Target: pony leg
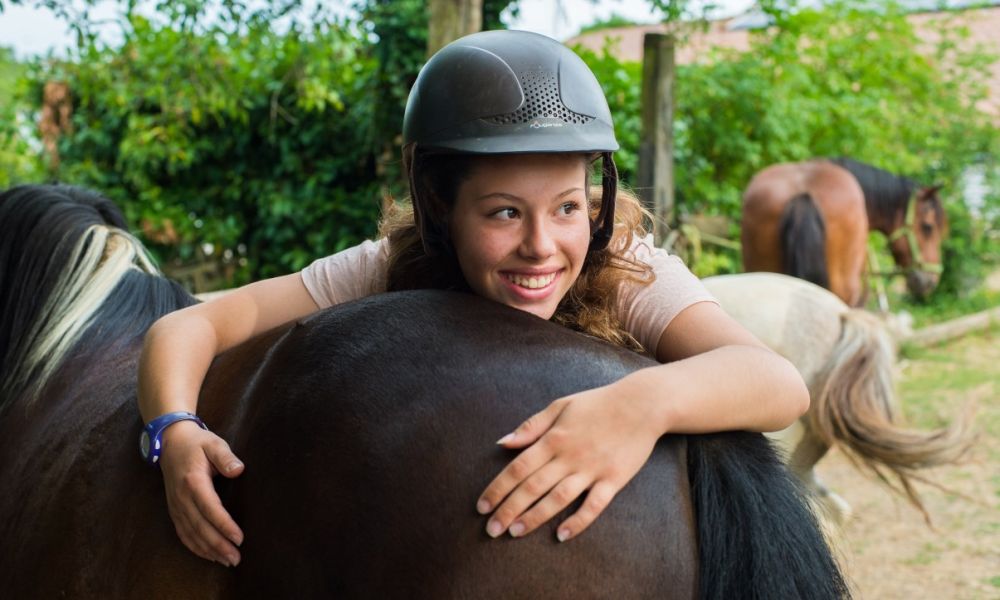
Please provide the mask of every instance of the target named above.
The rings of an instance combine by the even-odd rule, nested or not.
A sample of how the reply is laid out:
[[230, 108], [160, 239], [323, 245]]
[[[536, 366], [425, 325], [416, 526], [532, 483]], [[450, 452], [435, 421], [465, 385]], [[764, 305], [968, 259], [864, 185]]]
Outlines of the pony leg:
[[805, 418], [796, 423], [802, 431], [788, 457], [788, 467], [798, 477], [810, 494], [810, 501], [823, 523], [831, 522], [837, 526], [843, 526], [852, 515], [852, 509], [846, 500], [828, 488], [818, 477], [814, 467], [827, 453], [830, 446], [814, 433]]

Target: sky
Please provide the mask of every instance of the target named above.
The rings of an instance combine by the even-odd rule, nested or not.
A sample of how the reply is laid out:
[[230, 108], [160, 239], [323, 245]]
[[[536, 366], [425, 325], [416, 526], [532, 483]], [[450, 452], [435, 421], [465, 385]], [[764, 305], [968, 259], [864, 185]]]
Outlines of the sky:
[[[600, 19], [607, 19], [613, 12], [637, 22], [654, 22], [658, 19], [647, 0], [520, 0], [520, 13], [516, 19], [506, 19], [507, 27], [537, 32], [562, 40], [572, 36], [582, 27]], [[71, 42], [67, 26], [46, 9], [10, 5], [5, 2], [4, 12], [0, 14], [0, 46], [13, 47], [18, 58], [47, 54], [50, 49], [60, 54]], [[722, 8], [721, 14], [727, 16], [741, 12], [753, 4], [753, 0], [715, 0]], [[97, 3], [92, 15], [104, 19], [113, 19], [119, 6], [117, 2]], [[343, 0], [329, 4], [341, 4], [346, 12], [352, 0]]]

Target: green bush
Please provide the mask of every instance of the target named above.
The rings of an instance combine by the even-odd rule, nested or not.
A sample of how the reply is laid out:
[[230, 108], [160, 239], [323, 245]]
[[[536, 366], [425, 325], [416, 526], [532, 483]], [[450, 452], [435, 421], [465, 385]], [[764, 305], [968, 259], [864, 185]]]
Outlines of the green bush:
[[[50, 175], [67, 182], [95, 187], [116, 200], [162, 262], [173, 264], [227, 258], [235, 271], [229, 285], [295, 271], [318, 257], [340, 250], [375, 234], [383, 195], [401, 196], [399, 137], [406, 94], [425, 58], [427, 15], [423, 0], [363, 0], [354, 5], [360, 16], [356, 22], [328, 15], [321, 5], [306, 16], [296, 0], [272, 0], [249, 12], [244, 4], [219, 0], [190, 0], [157, 4], [148, 19], [135, 11], [135, 2], [122, 2], [122, 42], [103, 46], [84, 17], [72, 23], [80, 43], [68, 60], [42, 64], [33, 78], [38, 102], [43, 82], [56, 78], [68, 82], [74, 101], [73, 131], [60, 141], [61, 165]], [[483, 23], [493, 26], [510, 0], [486, 0]]]
[[380, 203], [370, 156], [370, 100], [365, 86], [372, 67], [353, 31], [334, 21], [319, 20], [307, 30], [296, 26], [278, 34], [266, 19], [229, 20], [199, 31], [181, 17], [163, 26], [134, 13], [126, 16], [124, 44], [108, 49], [91, 41], [72, 58], [42, 74], [67, 80], [74, 95], [74, 131], [62, 139], [59, 179], [100, 189], [122, 205], [131, 223], [140, 226], [148, 241], [164, 259], [193, 260], [206, 250], [216, 257], [228, 252], [240, 257], [237, 281], [261, 278], [301, 268], [312, 259], [344, 247], [373, 233]]
[[[874, 5], [846, 0], [827, 4], [823, 9], [804, 9], [793, 12], [773, 11], [776, 26], [752, 33], [750, 52], [715, 50], [695, 64], [679, 65], [676, 72], [674, 141], [677, 212], [723, 215], [739, 222], [742, 192], [754, 173], [771, 164], [820, 156], [850, 156], [927, 184], [945, 183], [944, 195], [952, 221], [951, 236], [946, 245], [946, 274], [941, 293], [955, 293], [980, 276], [986, 265], [979, 259], [997, 244], [987, 235], [980, 235], [965, 216], [958, 176], [973, 163], [985, 166], [995, 190], [986, 203], [995, 216], [1000, 203], [997, 175], [1000, 171], [1000, 136], [988, 115], [976, 109], [976, 103], [985, 97], [988, 68], [999, 57], [963, 42], [968, 32], [957, 23], [962, 13], [946, 14], [938, 25], [939, 39], [922, 39], [899, 8], [891, 3]], [[640, 65], [619, 63], [608, 55], [579, 50], [605, 86], [625, 151], [620, 161], [627, 176], [633, 176], [640, 131]], [[731, 252], [723, 251], [728, 258], [707, 257], [704, 264], [726, 270], [735, 263]]]
[[26, 77], [30, 66], [16, 60], [11, 50], [0, 46], [0, 97], [5, 99], [0, 106], [0, 189], [23, 183], [35, 181], [41, 176], [42, 166], [39, 154], [40, 141], [34, 137], [36, 129], [31, 117], [31, 104], [28, 94], [29, 88]]

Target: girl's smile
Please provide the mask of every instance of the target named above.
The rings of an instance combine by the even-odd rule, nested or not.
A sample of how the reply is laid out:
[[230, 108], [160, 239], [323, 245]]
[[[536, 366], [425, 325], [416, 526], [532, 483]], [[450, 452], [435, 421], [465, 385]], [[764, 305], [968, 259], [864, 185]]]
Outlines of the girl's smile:
[[546, 155], [502, 155], [477, 159], [468, 177], [460, 184], [450, 219], [451, 235], [462, 272], [470, 287], [479, 295], [549, 319], [581, 272], [590, 242], [590, 224], [587, 201], [585, 161], [581, 155], [550, 154]]

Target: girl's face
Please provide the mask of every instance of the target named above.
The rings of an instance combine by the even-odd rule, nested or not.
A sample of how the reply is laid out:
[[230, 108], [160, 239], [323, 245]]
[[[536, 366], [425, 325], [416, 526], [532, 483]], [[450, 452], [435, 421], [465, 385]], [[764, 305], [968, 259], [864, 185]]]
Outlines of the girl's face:
[[559, 303], [581, 272], [590, 242], [590, 227], [585, 180], [585, 161], [580, 155], [533, 154], [484, 157], [475, 160], [469, 176], [459, 185], [449, 225], [460, 267], [468, 284], [480, 296], [529, 312], [547, 320], [553, 316]]

